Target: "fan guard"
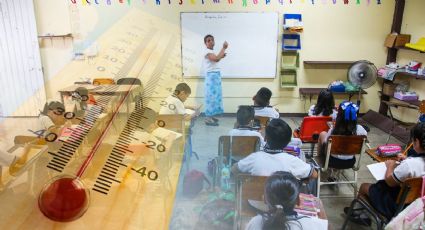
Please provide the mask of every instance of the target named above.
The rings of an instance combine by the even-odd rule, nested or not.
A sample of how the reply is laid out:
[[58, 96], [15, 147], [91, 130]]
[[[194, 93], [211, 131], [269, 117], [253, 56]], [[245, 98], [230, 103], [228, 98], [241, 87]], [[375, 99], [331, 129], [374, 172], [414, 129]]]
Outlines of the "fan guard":
[[362, 89], [365, 89], [370, 87], [376, 82], [377, 74], [377, 69], [374, 64], [370, 62], [365, 60], [360, 60], [362, 61], [357, 61], [353, 63], [350, 67], [348, 71], [348, 81]]

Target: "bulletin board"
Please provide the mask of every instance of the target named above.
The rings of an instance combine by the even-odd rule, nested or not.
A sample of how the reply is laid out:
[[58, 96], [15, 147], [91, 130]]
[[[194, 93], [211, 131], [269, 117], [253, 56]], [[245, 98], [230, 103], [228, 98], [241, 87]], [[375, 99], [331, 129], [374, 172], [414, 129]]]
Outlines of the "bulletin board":
[[184, 77], [197, 77], [202, 76], [201, 70], [202, 60], [205, 55], [206, 47], [204, 43], [204, 37], [208, 34], [214, 35], [215, 43], [214, 52], [217, 54], [222, 47], [224, 41], [228, 42], [229, 46], [226, 52], [226, 57], [219, 62], [222, 77], [227, 78], [276, 78], [276, 71], [278, 47], [278, 14], [274, 12], [262, 12], [258, 13], [181, 13], [182, 53], [182, 65]]

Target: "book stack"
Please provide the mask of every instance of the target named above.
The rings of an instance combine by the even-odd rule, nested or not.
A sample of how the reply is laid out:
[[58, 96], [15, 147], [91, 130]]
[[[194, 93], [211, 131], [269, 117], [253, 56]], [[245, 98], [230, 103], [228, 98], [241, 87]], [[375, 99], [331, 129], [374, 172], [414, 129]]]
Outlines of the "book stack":
[[320, 202], [318, 198], [313, 195], [300, 193], [299, 196], [299, 203], [295, 206], [294, 211], [295, 211], [299, 214], [300, 214], [313, 217], [318, 217], [318, 213], [320, 212]]

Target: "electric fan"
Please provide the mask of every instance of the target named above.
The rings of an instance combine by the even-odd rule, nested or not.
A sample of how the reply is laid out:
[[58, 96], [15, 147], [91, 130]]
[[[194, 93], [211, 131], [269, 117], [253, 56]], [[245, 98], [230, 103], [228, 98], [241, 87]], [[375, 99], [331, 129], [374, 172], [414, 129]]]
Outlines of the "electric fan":
[[349, 82], [353, 85], [359, 88], [358, 96], [357, 101], [358, 106], [360, 106], [360, 98], [362, 89], [366, 89], [370, 87], [376, 82], [377, 74], [377, 69], [374, 64], [368, 61], [364, 60], [360, 60], [353, 63], [349, 68], [347, 76]]

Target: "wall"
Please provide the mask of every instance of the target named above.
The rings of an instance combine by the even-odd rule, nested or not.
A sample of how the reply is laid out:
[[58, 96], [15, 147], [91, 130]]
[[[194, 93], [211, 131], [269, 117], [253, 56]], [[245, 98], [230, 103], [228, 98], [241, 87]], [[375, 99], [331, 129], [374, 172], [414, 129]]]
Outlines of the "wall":
[[[301, 36], [302, 46], [300, 53], [301, 66], [298, 71], [298, 87], [325, 87], [333, 80], [346, 80], [346, 69], [304, 69], [302, 60], [324, 61], [333, 60], [342, 61], [369, 60], [380, 66], [385, 65], [386, 55], [386, 50], [383, 46], [383, 41], [390, 30], [394, 5], [394, 1], [390, 0], [384, 1], [379, 6], [373, 0], [369, 6], [364, 0], [361, 5], [356, 5], [354, 0], [348, 6], [339, 1], [335, 6], [330, 0], [325, 4], [318, 0], [314, 6], [308, 1], [296, 1], [292, 4], [285, 0], [284, 5], [280, 5], [278, 1], [273, 1], [268, 5], [261, 1], [256, 5], [249, 1], [247, 7], [243, 7], [240, 1], [234, 1], [234, 5], [229, 5], [226, 1], [216, 4], [209, 2], [202, 6], [198, 0], [195, 5], [185, 2], [180, 6], [175, 0], [170, 7], [167, 1], [162, 1], [160, 6], [155, 6], [153, 1], [147, 1], [146, 6], [139, 1], [133, 1], [132, 5], [148, 13], [159, 17], [179, 27], [180, 12], [237, 12], [276, 11], [280, 14], [287, 13], [302, 13], [304, 23], [304, 32]], [[71, 28], [72, 33], [79, 36], [73, 40], [74, 46], [66, 42], [64, 46], [42, 47], [42, 56], [45, 78], [49, 80], [47, 96], [56, 97], [58, 88], [71, 84], [81, 76], [62, 77], [64, 68], [71, 60], [72, 55], [71, 51], [79, 42], [87, 40], [95, 40], [97, 35], [108, 29], [107, 23], [113, 24], [112, 18], [122, 16], [132, 8], [126, 4], [119, 4], [117, 0], [109, 7], [105, 3], [98, 5], [83, 5], [78, 1], [78, 18], [75, 13], [56, 17], [55, 22], [69, 28], [76, 18], [80, 19], [79, 28]], [[271, 104], [276, 104], [280, 111], [284, 113], [304, 113], [308, 108], [311, 102], [301, 100], [298, 93], [298, 88], [286, 89], [281, 89], [279, 85], [279, 78], [271, 79], [223, 79], [223, 89], [225, 112], [235, 112], [239, 104], [252, 104], [251, 98], [261, 86], [269, 87], [274, 93]], [[363, 96], [362, 112], [372, 109], [377, 110], [379, 105], [378, 96], [380, 85], [376, 84], [367, 90], [369, 95]], [[193, 92], [187, 103], [202, 103], [203, 98], [203, 79], [186, 79]], [[36, 1], [37, 22], [45, 21], [56, 10], [44, 1]], [[46, 31], [46, 23], [38, 23], [39, 31]], [[344, 97], [337, 97], [339, 102]], [[277, 47], [281, 47], [280, 39]], [[278, 60], [280, 64], [280, 53]]]
[[[402, 25], [401, 29], [401, 33], [406, 34], [411, 34], [411, 42], [414, 43], [418, 41], [420, 37], [425, 37], [425, 18], [421, 15], [423, 15], [423, 9], [425, 9], [425, 1], [419, 0], [408, 0], [406, 2]], [[425, 62], [425, 53], [407, 50], [399, 50], [397, 58], [397, 63], [404, 65], [413, 60], [417, 61], [422, 62], [424, 68]], [[410, 83], [410, 91], [414, 91], [418, 94], [420, 99], [425, 99], [425, 80], [419, 80], [407, 77], [400, 77], [395, 80], [400, 81], [404, 81]], [[394, 109], [392, 110], [395, 117], [400, 120], [410, 122], [416, 122], [418, 115], [418, 111], [416, 110], [399, 108], [400, 109]]]

